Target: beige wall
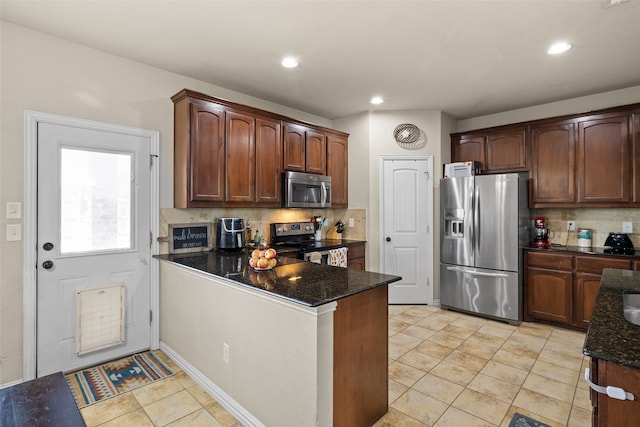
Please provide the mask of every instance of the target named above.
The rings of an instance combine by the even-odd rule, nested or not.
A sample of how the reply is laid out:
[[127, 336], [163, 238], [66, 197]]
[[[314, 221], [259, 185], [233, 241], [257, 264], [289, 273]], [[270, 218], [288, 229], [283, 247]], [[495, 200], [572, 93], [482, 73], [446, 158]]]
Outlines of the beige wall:
[[628, 88], [586, 96], [504, 112], [488, 115], [465, 119], [458, 122], [458, 132], [462, 132], [489, 127], [540, 119], [570, 114], [574, 114], [612, 107], [632, 104], [640, 102], [640, 86], [637, 86]]
[[[172, 207], [173, 134], [173, 105], [169, 97], [183, 88], [193, 89], [210, 95], [268, 110], [331, 128], [331, 121], [172, 73], [104, 53], [5, 22], [1, 21], [0, 107], [2, 112], [0, 125], [0, 207], [4, 210], [7, 201], [23, 201], [24, 110], [30, 110], [150, 129], [160, 131], [161, 159], [160, 205], [166, 208]], [[22, 379], [22, 340], [23, 242], [7, 242], [0, 238], [0, 384]], [[4, 235], [7, 223], [20, 223], [20, 220], [6, 220], [4, 215], [0, 215], [0, 229]]]

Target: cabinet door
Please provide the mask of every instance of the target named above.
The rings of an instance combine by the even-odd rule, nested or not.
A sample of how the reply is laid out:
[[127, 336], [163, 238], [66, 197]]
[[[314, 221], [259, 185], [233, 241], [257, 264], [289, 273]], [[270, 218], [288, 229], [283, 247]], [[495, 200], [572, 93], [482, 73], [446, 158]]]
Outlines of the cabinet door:
[[190, 126], [191, 130], [190, 149], [190, 164], [191, 168], [190, 185], [190, 201], [201, 202], [224, 202], [225, 164], [225, 149], [224, 136], [225, 118], [223, 109], [214, 104], [206, 104], [192, 103], [190, 107]]
[[475, 161], [480, 162], [481, 168], [484, 171], [486, 167], [485, 154], [485, 135], [457, 135], [452, 137], [452, 162], [456, 162]]
[[348, 207], [348, 143], [345, 137], [334, 135], [327, 135], [327, 170], [326, 174], [332, 178], [332, 207]]
[[568, 271], [564, 271], [550, 270], [532, 267], [528, 267], [526, 279], [527, 294], [527, 313], [530, 318], [552, 321], [565, 324], [572, 324], [572, 272]]
[[598, 359], [597, 380], [598, 385], [607, 387], [608, 386], [619, 387], [631, 393], [635, 396], [635, 400], [618, 400], [601, 393], [597, 394], [597, 425], [613, 427], [640, 426], [640, 401], [637, 396], [640, 396], [640, 370], [606, 361]]
[[283, 166], [284, 170], [304, 172], [305, 170], [305, 129], [304, 127], [288, 123], [284, 123], [283, 154]]
[[256, 118], [256, 186], [256, 191], [255, 200], [258, 205], [270, 205], [275, 207], [279, 207], [281, 202], [281, 196], [282, 148], [281, 121], [262, 118]]
[[582, 121], [579, 125], [577, 172], [578, 172], [578, 202], [582, 203], [595, 202], [628, 202], [630, 198], [630, 172], [628, 120], [629, 116], [625, 115]]
[[326, 138], [324, 133], [318, 132], [311, 130], [307, 130], [305, 133], [305, 172], [326, 175], [327, 156], [326, 147]]
[[255, 144], [254, 140], [255, 130], [254, 118], [253, 116], [232, 111], [226, 111], [226, 168], [227, 172], [226, 177], [226, 193], [225, 198], [226, 202], [254, 203], [255, 191]]
[[632, 126], [631, 147], [632, 151], [631, 155], [632, 165], [632, 202], [636, 203], [640, 203], [640, 112], [632, 115]]
[[525, 144], [525, 127], [516, 129], [503, 131], [489, 134], [486, 141], [486, 172], [506, 172], [527, 171], [527, 152]]
[[579, 327], [587, 328], [592, 314], [593, 309], [600, 285], [601, 277], [600, 275], [585, 273], [576, 273], [575, 288], [575, 325]]
[[347, 259], [348, 268], [350, 269], [365, 270], [365, 243], [348, 246]]
[[575, 144], [575, 124], [571, 122], [562, 122], [536, 125], [531, 125], [531, 152], [532, 162], [530, 175], [532, 192], [530, 196], [532, 203], [531, 207], [537, 207], [536, 204], [555, 203], [560, 204], [570, 204], [575, 202], [575, 169], [576, 165]]

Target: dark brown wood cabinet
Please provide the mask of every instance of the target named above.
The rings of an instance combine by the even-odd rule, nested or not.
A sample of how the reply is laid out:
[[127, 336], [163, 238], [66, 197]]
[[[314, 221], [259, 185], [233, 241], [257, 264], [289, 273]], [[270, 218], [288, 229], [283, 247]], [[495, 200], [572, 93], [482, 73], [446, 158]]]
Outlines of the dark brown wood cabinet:
[[473, 135], [459, 134], [452, 136], [452, 141], [451, 154], [452, 162], [478, 161], [483, 169], [486, 166], [485, 153], [485, 142], [486, 138], [485, 135]]
[[572, 324], [573, 300], [573, 280], [572, 275], [573, 257], [568, 255], [528, 252], [527, 257], [526, 284], [526, 313], [530, 319], [545, 320], [556, 323], [567, 324]]
[[258, 117], [256, 117], [255, 167], [256, 185], [255, 200], [257, 205], [266, 206], [279, 207], [281, 203], [282, 191], [281, 177], [282, 169], [282, 125], [280, 120]]
[[347, 246], [347, 267], [350, 269], [365, 270], [365, 242], [361, 243], [353, 244]]
[[583, 204], [616, 202], [625, 203], [630, 201], [630, 171], [631, 167], [630, 156], [630, 143], [628, 127], [629, 115], [624, 114], [595, 118], [579, 121], [578, 128], [577, 162], [578, 202]]
[[621, 388], [627, 392], [634, 395], [635, 400], [620, 400], [609, 397], [605, 394], [590, 390], [590, 397], [593, 409], [592, 414], [592, 427], [634, 427], [640, 425], [640, 391], [640, 370], [609, 361], [592, 358], [590, 362], [590, 373], [591, 381], [600, 386], [605, 387], [609, 386]]
[[518, 128], [496, 132], [488, 133], [486, 141], [486, 171], [492, 173], [511, 172], [528, 171], [527, 155], [527, 151], [525, 143], [526, 127], [518, 127]]
[[631, 155], [630, 153], [632, 170], [631, 191], [631, 198], [633, 203], [637, 205], [640, 204], [640, 112], [632, 113], [631, 126]]
[[467, 134], [452, 135], [452, 162], [476, 161], [481, 164], [482, 173], [497, 173], [526, 171], [528, 167], [526, 142], [526, 127], [520, 126], [511, 128]]
[[226, 169], [225, 186], [225, 199], [226, 204], [241, 203], [250, 204], [254, 202], [255, 196], [255, 118], [251, 115], [233, 111], [226, 111], [225, 132], [225, 165]]
[[575, 124], [571, 122], [559, 122], [557, 123], [532, 125], [530, 129], [531, 157], [532, 158], [530, 176], [531, 181], [530, 207], [540, 207], [545, 204], [571, 204], [575, 202], [575, 169], [576, 163], [575, 140]]
[[[346, 207], [348, 190], [347, 175], [347, 145], [348, 134], [333, 130], [304, 124], [277, 114], [215, 98], [196, 92], [184, 89], [171, 98], [174, 103], [174, 208], [236, 207], [280, 207], [282, 198], [282, 183], [283, 160], [288, 163], [288, 170], [300, 170], [325, 175], [328, 170], [338, 176], [337, 207]], [[332, 134], [331, 151], [327, 151], [326, 134]], [[331, 165], [327, 165], [327, 154], [332, 158]]]
[[332, 208], [348, 207], [348, 139], [340, 135], [327, 134], [327, 145], [326, 149], [327, 153], [327, 166], [326, 175], [331, 177], [332, 181]]
[[290, 123], [284, 123], [284, 136], [283, 151], [284, 170], [314, 173], [324, 175], [327, 167], [326, 158], [326, 139], [325, 134], [316, 130], [301, 125]]
[[575, 329], [586, 330], [591, 316], [600, 284], [603, 268], [631, 269], [632, 261], [626, 258], [607, 256], [565, 254], [556, 252], [544, 252], [532, 250], [526, 252], [526, 274], [525, 281], [526, 297], [525, 306], [526, 320], [536, 320], [545, 321], [562, 326], [568, 326]]

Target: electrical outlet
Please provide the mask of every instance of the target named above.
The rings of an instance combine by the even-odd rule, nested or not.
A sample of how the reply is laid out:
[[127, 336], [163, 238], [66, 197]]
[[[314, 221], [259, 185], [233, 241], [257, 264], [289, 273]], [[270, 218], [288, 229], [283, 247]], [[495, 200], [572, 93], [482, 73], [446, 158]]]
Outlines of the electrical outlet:
[[354, 218], [349, 218], [348, 224], [349, 222], [349, 227], [352, 228], [356, 225], [355, 224]]
[[633, 224], [632, 222], [628, 222], [624, 221], [626, 222], [622, 222], [622, 232], [627, 233], [633, 233]]
[[228, 364], [230, 363], [230, 348], [229, 344], [225, 343], [223, 343], [223, 361]]
[[575, 231], [576, 229], [576, 225], [575, 221], [567, 221], [567, 230], [570, 231]]

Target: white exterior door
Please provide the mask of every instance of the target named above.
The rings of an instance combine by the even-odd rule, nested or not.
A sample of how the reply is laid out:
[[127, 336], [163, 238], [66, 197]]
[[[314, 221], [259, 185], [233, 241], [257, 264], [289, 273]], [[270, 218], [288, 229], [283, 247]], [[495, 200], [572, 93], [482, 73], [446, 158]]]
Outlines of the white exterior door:
[[413, 158], [388, 156], [382, 158], [381, 229], [381, 264], [384, 273], [401, 276], [403, 280], [389, 284], [389, 304], [433, 304], [433, 202], [432, 157], [418, 156]]
[[150, 279], [151, 253], [150, 241], [151, 177], [149, 138], [133, 135], [48, 123], [38, 123], [37, 134], [38, 179], [37, 214], [37, 377], [58, 371], [70, 371], [150, 348]]

